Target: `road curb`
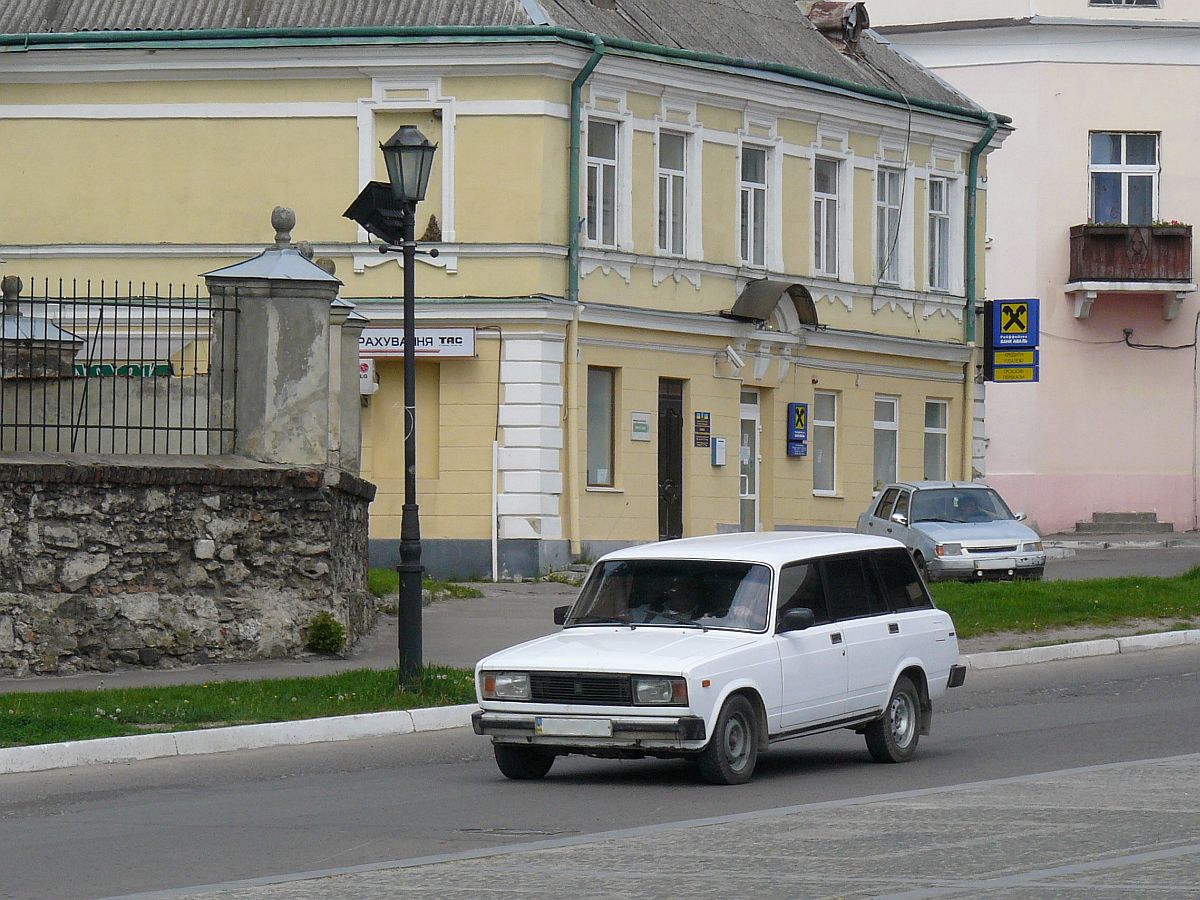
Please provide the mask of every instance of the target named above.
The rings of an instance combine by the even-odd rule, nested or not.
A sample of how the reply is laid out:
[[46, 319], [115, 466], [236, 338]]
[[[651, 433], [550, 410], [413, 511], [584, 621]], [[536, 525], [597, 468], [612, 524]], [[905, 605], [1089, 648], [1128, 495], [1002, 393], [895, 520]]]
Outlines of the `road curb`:
[[969, 669], [990, 669], [1045, 662], [1143, 651], [1190, 644], [1200, 643], [1200, 628], [1162, 633], [1085, 641], [1008, 651], [985, 652], [962, 656]]
[[[468, 725], [476, 703], [455, 706], [406, 710], [158, 734], [138, 735], [0, 749], [0, 775], [36, 772], [76, 766], [133, 762], [142, 760], [381, 737], [444, 730]], [[988, 652], [964, 655], [961, 660], [971, 669], [992, 669], [1059, 660], [1144, 651], [1200, 643], [1200, 629], [1188, 630], [1071, 643], [1018, 650]]]
[[161, 734], [138, 735], [0, 749], [0, 775], [40, 771], [84, 765], [129, 762], [151, 759], [379, 737], [449, 729], [470, 724], [470, 713], [477, 709], [475, 703], [448, 707], [386, 712], [207, 729]]

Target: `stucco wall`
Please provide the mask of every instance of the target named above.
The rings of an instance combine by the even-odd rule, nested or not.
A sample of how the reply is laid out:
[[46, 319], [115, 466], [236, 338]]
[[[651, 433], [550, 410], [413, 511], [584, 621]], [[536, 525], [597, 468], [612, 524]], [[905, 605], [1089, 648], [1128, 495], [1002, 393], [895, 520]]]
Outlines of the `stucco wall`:
[[0, 673], [18, 675], [111, 669], [120, 664], [165, 666], [294, 654], [303, 648], [305, 626], [318, 611], [328, 610], [345, 625], [352, 642], [373, 624], [376, 609], [366, 589], [367, 511], [374, 487], [352, 476], [312, 469], [269, 467], [221, 456], [191, 461], [159, 457], [125, 458], [120, 462], [50, 462], [0, 461], [0, 658]]

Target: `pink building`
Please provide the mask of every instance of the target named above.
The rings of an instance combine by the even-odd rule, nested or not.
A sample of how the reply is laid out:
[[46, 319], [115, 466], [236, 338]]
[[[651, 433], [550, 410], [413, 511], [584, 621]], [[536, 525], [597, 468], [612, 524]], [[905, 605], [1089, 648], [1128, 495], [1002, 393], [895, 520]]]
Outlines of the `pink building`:
[[976, 449], [978, 472], [1046, 533], [1067, 530], [1101, 512], [1148, 511], [1182, 531], [1198, 528], [1199, 307], [1192, 270], [1192, 227], [1200, 215], [1200, 119], [1194, 113], [1194, 99], [1200, 92], [1200, 3], [1186, 0], [875, 0], [869, 5], [873, 26], [897, 46], [984, 106], [1011, 115], [1016, 131], [989, 163], [987, 299], [1041, 299], [1040, 381], [1035, 384], [988, 384]]

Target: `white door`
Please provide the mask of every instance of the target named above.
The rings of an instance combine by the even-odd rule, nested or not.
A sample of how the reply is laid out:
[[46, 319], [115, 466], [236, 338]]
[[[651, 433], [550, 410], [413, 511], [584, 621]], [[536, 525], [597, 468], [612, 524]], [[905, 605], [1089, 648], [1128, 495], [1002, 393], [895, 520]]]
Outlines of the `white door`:
[[739, 455], [740, 477], [740, 529], [744, 532], [756, 531], [759, 527], [759, 486], [760, 456], [759, 451], [761, 427], [758, 391], [743, 390], [741, 396]]
[[782, 566], [778, 580], [778, 617], [789, 609], [807, 608], [813, 611], [816, 624], [804, 630], [780, 633], [775, 635], [782, 671], [782, 700], [778, 723], [771, 721], [770, 726], [773, 733], [796, 730], [837, 719], [844, 713], [848, 676], [847, 648], [839, 624], [831, 622], [818, 563], [798, 563]]

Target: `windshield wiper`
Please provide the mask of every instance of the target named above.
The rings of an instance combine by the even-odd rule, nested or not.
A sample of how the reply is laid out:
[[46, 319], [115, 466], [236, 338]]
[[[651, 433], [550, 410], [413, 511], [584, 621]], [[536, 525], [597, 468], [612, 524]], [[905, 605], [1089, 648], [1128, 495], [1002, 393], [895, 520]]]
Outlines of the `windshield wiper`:
[[574, 625], [609, 624], [617, 624], [626, 625], [630, 624], [627, 618], [609, 617], [586, 617], [572, 620], [569, 624]]

